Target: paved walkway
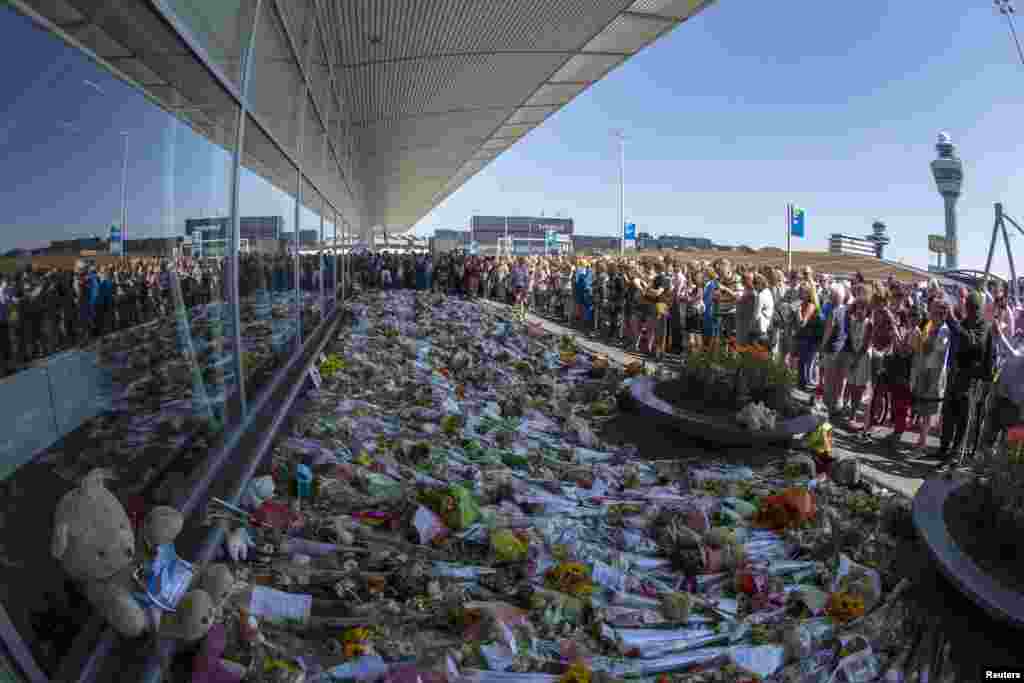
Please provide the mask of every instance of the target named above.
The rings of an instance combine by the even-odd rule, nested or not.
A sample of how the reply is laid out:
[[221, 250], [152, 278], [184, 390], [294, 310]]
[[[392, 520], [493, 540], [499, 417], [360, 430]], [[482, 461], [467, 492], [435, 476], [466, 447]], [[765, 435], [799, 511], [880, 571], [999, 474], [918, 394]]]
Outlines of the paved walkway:
[[[923, 458], [924, 454], [912, 449], [903, 457], [892, 458], [881, 445], [863, 442], [840, 426], [833, 425], [834, 453], [837, 457], [854, 456], [860, 458], [863, 476], [873, 483], [901, 495], [912, 498], [927, 477], [934, 473], [939, 461]], [[580, 347], [590, 352], [604, 354], [612, 362], [622, 365], [635, 360], [644, 360], [643, 356], [594, 340], [578, 329], [530, 313], [527, 317], [529, 322], [538, 324], [551, 333], [562, 335], [574, 335]], [[642, 435], [646, 446], [654, 452], [664, 453], [666, 457], [686, 457], [693, 450], [648, 431]], [[490, 300], [478, 300], [484, 305], [503, 311], [510, 311], [510, 307]], [[670, 368], [681, 362], [679, 356], [668, 355], [663, 362]], [[628, 425], [613, 425], [613, 431], [634, 432]], [[908, 434], [904, 438], [908, 446], [916, 442], [917, 436]], [[928, 437], [928, 449], [933, 448], [939, 444], [936, 438]], [[659, 363], [646, 359], [647, 365], [657, 369]], [[797, 393], [797, 399], [809, 400], [809, 395]]]

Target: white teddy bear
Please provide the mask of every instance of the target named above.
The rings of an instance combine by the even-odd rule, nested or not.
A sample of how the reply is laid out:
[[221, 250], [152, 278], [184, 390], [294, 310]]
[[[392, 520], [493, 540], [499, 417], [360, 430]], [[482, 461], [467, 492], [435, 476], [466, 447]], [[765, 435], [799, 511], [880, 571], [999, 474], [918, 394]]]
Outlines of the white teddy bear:
[[194, 590], [183, 595], [191, 582], [193, 569], [174, 554], [173, 542], [182, 529], [183, 519], [177, 510], [167, 507], [155, 507], [147, 516], [140, 537], [142, 553], [137, 552], [135, 536], [125, 509], [104, 483], [112, 476], [102, 470], [93, 470], [78, 487], [65, 494], [56, 507], [51, 550], [53, 558], [58, 560], [67, 574], [79, 584], [90, 603], [118, 633], [127, 638], [136, 638], [148, 632], [192, 642], [205, 636], [213, 622], [214, 602], [205, 590]]

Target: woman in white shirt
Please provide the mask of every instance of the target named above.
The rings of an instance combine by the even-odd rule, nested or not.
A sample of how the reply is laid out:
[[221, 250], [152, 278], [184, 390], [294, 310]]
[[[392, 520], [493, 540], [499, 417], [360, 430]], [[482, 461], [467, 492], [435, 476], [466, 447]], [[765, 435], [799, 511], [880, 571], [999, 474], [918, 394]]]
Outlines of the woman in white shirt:
[[772, 324], [769, 333], [770, 346], [773, 358], [784, 363], [790, 345], [787, 336], [788, 325], [783, 315], [783, 306], [786, 302], [788, 297], [788, 289], [783, 271], [774, 268], [768, 275], [774, 310]]
[[753, 283], [756, 296], [753, 318], [751, 324], [750, 339], [751, 343], [760, 345], [769, 348], [771, 343], [769, 336], [772, 321], [774, 316], [775, 304], [774, 296], [767, 279], [762, 273], [755, 273]]
[[933, 417], [938, 413], [945, 395], [947, 372], [947, 360], [950, 337], [949, 329], [945, 322], [947, 315], [947, 305], [939, 300], [932, 303], [929, 313], [929, 320], [923, 330], [915, 330], [912, 340], [914, 351], [911, 373], [911, 386], [913, 397], [914, 413], [921, 418], [917, 448], [924, 448]]

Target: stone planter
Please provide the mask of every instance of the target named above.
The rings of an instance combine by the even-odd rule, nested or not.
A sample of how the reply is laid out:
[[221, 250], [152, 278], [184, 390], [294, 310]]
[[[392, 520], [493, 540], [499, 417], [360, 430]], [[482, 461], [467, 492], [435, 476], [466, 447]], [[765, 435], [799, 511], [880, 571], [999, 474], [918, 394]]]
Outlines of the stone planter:
[[[747, 376], [752, 396], [758, 396], [765, 395], [771, 388], [769, 384], [767, 371], [761, 368], [755, 369], [748, 369], [743, 372]], [[765, 402], [770, 408], [777, 409], [777, 407], [771, 403]]]
[[684, 366], [678, 376], [677, 381], [683, 392], [699, 391], [703, 385], [701, 379], [696, 371], [690, 368]]
[[758, 367], [728, 371], [723, 368], [712, 367], [683, 368], [677, 380], [680, 393], [698, 399], [710, 409], [727, 412], [739, 410], [749, 403], [762, 403], [781, 414], [791, 416], [790, 386], [770, 383], [768, 370]]
[[[798, 434], [805, 434], [814, 430], [821, 423], [821, 419], [809, 413], [779, 422], [773, 431], [752, 432], [736, 423], [733, 411], [713, 410], [712, 403], [722, 393], [730, 402], [734, 397], [735, 385], [718, 382], [707, 385], [706, 393], [697, 395], [700, 399], [700, 406], [688, 408], [676, 408], [655, 394], [656, 381], [652, 378], [638, 378], [619, 398], [621, 409], [644, 416], [651, 420], [652, 429], [671, 429], [691, 438], [742, 448], [758, 448], [771, 445], [786, 445]], [[671, 394], [675, 394], [677, 387], [673, 385]]]
[[790, 399], [790, 387], [786, 385], [775, 385], [773, 386], [764, 386], [757, 392], [753, 394], [753, 401], [762, 403], [781, 414], [787, 414], [791, 412], [789, 407]]
[[733, 384], [722, 379], [719, 379], [706, 385], [703, 394], [706, 398], [708, 406], [723, 407], [734, 405], [734, 388]]
[[735, 409], [740, 410], [743, 406], [752, 401], [754, 395], [755, 389], [751, 381], [751, 376], [746, 372], [742, 370], [736, 373], [734, 384], [734, 394], [732, 402]]
[[996, 449], [989, 460], [986, 473], [993, 503], [1003, 522], [1020, 525], [1024, 524], [1024, 444], [1016, 443], [1008, 443], [1004, 440], [1000, 447]]

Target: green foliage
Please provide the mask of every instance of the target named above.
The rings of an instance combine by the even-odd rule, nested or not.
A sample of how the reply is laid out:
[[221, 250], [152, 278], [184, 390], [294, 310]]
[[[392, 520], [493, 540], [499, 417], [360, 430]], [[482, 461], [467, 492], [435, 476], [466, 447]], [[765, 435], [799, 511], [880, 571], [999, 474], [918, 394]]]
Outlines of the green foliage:
[[[719, 347], [689, 353], [685, 361], [684, 372], [699, 383], [708, 384], [727, 383], [731, 388], [730, 394], [735, 395], [738, 384], [745, 388], [745, 392], [757, 397], [767, 392], [778, 391], [777, 395], [788, 396], [789, 391], [795, 386], [797, 379], [796, 373], [789, 369], [785, 364], [763, 353], [744, 351], [738, 352], [723, 344]], [[776, 410], [782, 406], [769, 405]]]
[[319, 372], [323, 378], [328, 379], [335, 375], [346, 367], [345, 361], [335, 354], [328, 354], [323, 362], [320, 363]]

